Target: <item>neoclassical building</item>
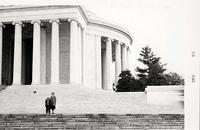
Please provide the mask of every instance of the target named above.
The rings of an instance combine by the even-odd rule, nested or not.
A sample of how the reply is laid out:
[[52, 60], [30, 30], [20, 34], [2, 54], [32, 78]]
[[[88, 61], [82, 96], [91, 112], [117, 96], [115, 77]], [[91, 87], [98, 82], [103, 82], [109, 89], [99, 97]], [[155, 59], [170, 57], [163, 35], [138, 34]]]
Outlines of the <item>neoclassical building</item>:
[[[80, 6], [58, 5], [54, 6], [10, 6], [0, 7], [0, 80], [1, 78], [0, 84], [19, 85], [57, 84], [78, 84], [90, 88], [112, 90], [113, 82], [118, 81], [118, 76], [121, 71], [129, 68], [130, 45], [132, 44], [132, 37], [128, 31], [121, 27], [105, 21], [96, 17], [96, 16], [87, 10]], [[112, 80], [112, 74], [113, 62], [115, 67], [115, 81]]]

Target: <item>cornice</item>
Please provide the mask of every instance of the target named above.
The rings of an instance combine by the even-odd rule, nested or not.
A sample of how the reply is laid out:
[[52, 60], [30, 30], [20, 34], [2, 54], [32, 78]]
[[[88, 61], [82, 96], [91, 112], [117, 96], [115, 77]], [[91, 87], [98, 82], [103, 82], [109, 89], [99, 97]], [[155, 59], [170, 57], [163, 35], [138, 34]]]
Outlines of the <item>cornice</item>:
[[120, 33], [124, 35], [129, 39], [131, 44], [132, 44], [133, 40], [132, 34], [124, 28], [114, 24], [107, 22], [106, 21], [106, 20], [95, 17], [92, 17], [87, 14], [87, 10], [82, 6], [78, 5], [52, 5], [38, 6], [34, 6], [29, 5], [25, 6], [10, 6], [0, 7], [0, 12], [4, 12], [21, 11], [26, 11], [40, 9], [44, 10], [53, 9], [60, 9], [73, 8], [77, 8], [85, 21], [86, 24], [91, 25], [97, 26], [105, 28], [111, 29]]
[[35, 6], [29, 5], [23, 5], [25, 6], [21, 5], [17, 5], [15, 6], [6, 6], [0, 7], [0, 11], [2, 12], [6, 11], [4, 12], [14, 11], [18, 11], [23, 10], [21, 11], [27, 10], [40, 9], [44, 10], [53, 9], [59, 9], [74, 8], [78, 8], [78, 5], [38, 5], [40, 6], [36, 5]]
[[107, 22], [104, 21], [107, 21], [96, 17], [94, 18], [90, 18], [92, 17], [88, 16], [86, 12], [87, 12], [85, 8], [82, 6], [78, 6], [80, 10], [85, 18], [86, 22], [87, 20], [87, 24], [89, 24], [94, 25], [107, 28], [113, 29], [125, 35], [129, 39], [131, 44], [132, 44], [133, 40], [132, 34], [128, 31], [126, 31], [128, 30], [117, 25]]

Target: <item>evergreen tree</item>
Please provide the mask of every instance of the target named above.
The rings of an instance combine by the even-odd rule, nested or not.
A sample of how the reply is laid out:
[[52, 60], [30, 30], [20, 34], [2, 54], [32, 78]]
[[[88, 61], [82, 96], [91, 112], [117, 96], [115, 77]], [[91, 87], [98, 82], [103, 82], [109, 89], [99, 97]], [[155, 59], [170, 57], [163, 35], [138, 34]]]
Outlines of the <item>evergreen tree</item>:
[[159, 85], [163, 84], [165, 80], [164, 77], [164, 72], [167, 70], [164, 68], [165, 64], [162, 64], [160, 61], [161, 58], [156, 56], [152, 51], [152, 50], [149, 46], [145, 46], [147, 47], [142, 48], [142, 50], [139, 57], [138, 61], [142, 62], [145, 66], [145, 68], [136, 67], [136, 72], [138, 72], [137, 76], [144, 86], [148, 85]]

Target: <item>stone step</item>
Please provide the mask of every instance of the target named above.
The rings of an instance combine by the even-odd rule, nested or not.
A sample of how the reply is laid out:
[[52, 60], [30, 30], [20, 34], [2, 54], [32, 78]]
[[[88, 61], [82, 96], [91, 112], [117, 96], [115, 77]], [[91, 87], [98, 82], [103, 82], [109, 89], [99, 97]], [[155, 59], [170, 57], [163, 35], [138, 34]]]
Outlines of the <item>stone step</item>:
[[162, 130], [166, 129], [173, 130], [183, 130], [184, 128], [184, 115], [180, 114], [131, 114], [117, 115], [111, 114], [113, 115], [105, 114], [80, 114], [76, 115], [56, 114], [55, 115], [33, 114], [0, 114], [0, 129], [17, 129], [21, 130], [26, 129], [35, 129], [39, 130], [50, 129], [85, 129], [89, 130], [91, 129], [95, 130], [120, 129], [135, 129], [142, 130], [157, 129]]

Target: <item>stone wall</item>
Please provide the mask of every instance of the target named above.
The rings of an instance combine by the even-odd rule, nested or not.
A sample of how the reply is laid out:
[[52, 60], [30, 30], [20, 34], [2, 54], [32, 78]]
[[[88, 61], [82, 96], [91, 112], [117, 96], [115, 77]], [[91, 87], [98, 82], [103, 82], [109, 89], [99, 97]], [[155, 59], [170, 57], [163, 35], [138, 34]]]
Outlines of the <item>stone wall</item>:
[[164, 105], [182, 105], [183, 107], [184, 99], [184, 87], [182, 86], [147, 86], [147, 88], [145, 89], [147, 96], [147, 102], [151, 104]]

